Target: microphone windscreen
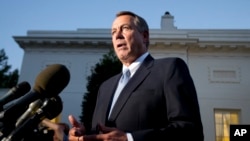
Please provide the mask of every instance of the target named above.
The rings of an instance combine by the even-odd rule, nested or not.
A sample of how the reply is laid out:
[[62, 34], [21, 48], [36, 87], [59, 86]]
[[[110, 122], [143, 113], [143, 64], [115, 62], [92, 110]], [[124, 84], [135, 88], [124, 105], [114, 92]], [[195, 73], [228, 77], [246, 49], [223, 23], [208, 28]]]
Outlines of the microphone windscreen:
[[34, 91], [39, 92], [37, 93], [48, 95], [44, 97], [52, 97], [57, 95], [66, 87], [69, 82], [70, 78], [70, 73], [68, 69], [64, 65], [60, 64], [52, 64], [47, 67], [41, 72], [40, 72], [36, 78], [35, 82], [34, 87], [33, 86]]

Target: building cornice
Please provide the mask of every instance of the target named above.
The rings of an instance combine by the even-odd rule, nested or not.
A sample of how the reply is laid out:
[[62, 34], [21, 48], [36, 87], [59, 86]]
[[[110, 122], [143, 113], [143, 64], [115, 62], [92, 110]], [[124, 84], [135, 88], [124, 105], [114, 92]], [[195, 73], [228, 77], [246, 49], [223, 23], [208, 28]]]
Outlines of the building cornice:
[[[201, 48], [210, 47], [218, 48], [223, 47], [236, 48], [241, 47], [246, 48], [250, 48], [250, 30], [225, 30], [219, 29], [217, 30], [187, 29], [165, 30], [157, 29], [150, 29], [150, 46], [155, 47], [160, 45], [169, 47], [170, 46], [188, 46]], [[74, 47], [81, 47], [92, 46], [97, 47], [112, 46], [110, 31], [109, 29], [78, 29], [75, 31], [46, 31], [42, 30], [30, 31], [27, 32], [27, 36], [14, 36], [15, 41], [19, 44], [21, 48], [25, 49], [30, 47], [32, 48], [44, 46], [50, 46], [57, 47], [55, 46]]]

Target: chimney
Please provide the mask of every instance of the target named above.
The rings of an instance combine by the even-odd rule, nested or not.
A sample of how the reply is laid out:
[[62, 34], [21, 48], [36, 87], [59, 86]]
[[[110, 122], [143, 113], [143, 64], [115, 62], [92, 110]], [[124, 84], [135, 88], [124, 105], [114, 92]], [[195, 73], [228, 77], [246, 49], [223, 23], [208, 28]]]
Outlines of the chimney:
[[172, 16], [168, 11], [164, 13], [166, 14], [162, 16], [161, 21], [161, 29], [166, 30], [173, 30], [177, 29], [174, 25], [174, 16]]

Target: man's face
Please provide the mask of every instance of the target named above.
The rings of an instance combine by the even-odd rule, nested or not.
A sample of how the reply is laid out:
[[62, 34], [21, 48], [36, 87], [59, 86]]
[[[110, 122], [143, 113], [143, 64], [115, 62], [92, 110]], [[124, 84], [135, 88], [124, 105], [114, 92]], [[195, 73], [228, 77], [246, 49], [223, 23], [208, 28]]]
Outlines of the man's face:
[[127, 15], [123, 15], [116, 18], [113, 23], [111, 32], [112, 34], [112, 38], [113, 46], [117, 56], [123, 64], [128, 65], [129, 65], [134, 61], [140, 56], [147, 51], [146, 45], [145, 44], [145, 40], [147, 40], [144, 33], [138, 31], [133, 21], [134, 18], [131, 16]]

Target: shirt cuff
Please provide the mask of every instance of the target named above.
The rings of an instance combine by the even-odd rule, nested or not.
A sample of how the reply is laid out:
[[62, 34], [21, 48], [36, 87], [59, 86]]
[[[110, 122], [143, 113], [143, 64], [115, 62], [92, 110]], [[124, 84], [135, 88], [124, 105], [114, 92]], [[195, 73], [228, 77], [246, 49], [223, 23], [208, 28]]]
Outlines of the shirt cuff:
[[126, 136], [127, 134], [127, 141], [134, 141], [132, 136], [131, 133], [127, 133]]

